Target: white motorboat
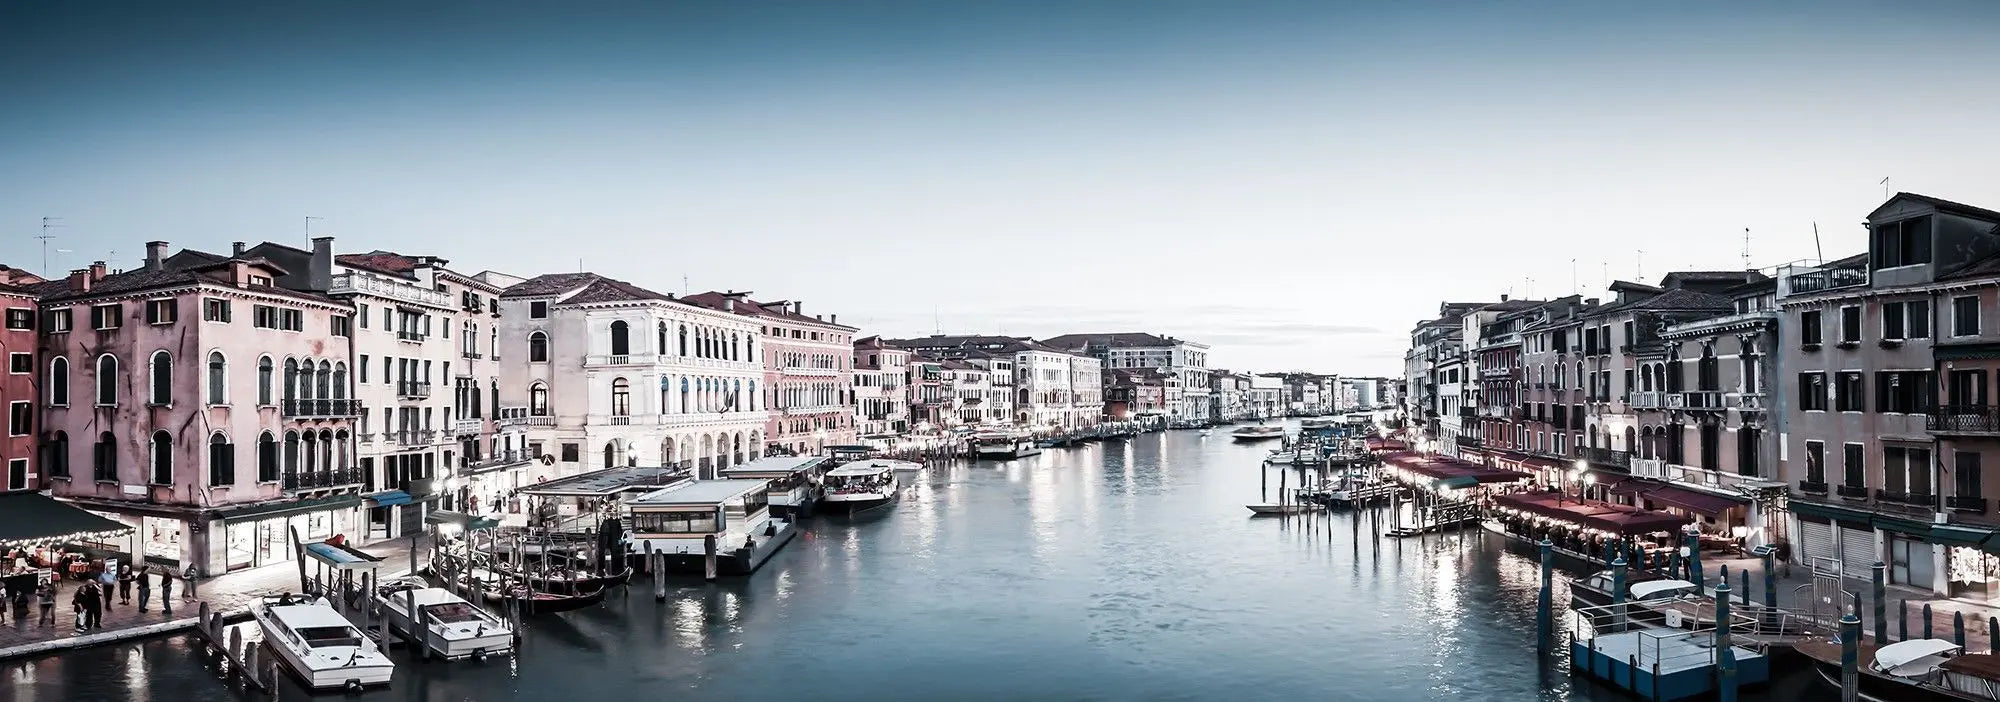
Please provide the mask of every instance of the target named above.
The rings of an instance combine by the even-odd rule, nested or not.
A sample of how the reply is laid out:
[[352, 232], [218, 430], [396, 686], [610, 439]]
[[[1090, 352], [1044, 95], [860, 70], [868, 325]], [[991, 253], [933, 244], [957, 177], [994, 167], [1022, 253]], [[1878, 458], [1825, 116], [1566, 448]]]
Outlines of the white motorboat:
[[1208, 428], [1203, 428], [1199, 430], [1198, 435], [1204, 437], [1211, 436], [1212, 430]]
[[[445, 589], [426, 586], [420, 583], [399, 583], [378, 589], [385, 614], [392, 628], [418, 640], [428, 654], [451, 660], [469, 658], [482, 659], [488, 655], [503, 654], [513, 649], [513, 631], [497, 617]], [[412, 627], [411, 607], [415, 609], [418, 626]]]
[[1273, 450], [1265, 459], [1265, 463], [1271, 464], [1288, 465], [1294, 463], [1297, 457], [1295, 452], [1280, 450]]
[[322, 598], [286, 595], [279, 597], [266, 597], [251, 607], [252, 616], [257, 621], [266, 642], [295, 674], [314, 690], [346, 688], [351, 690], [390, 683], [394, 666], [375, 644]]
[[983, 432], [971, 436], [975, 458], [1004, 460], [1024, 457], [1038, 454], [1042, 451], [1031, 436], [1007, 432]]
[[1259, 425], [1240, 427], [1231, 433], [1232, 437], [1238, 441], [1256, 441], [1281, 438], [1285, 436], [1285, 429], [1281, 426]]
[[899, 494], [900, 486], [894, 467], [883, 462], [870, 461], [839, 466], [824, 476], [824, 506], [831, 510], [849, 514], [882, 506], [894, 501]]
[[889, 467], [894, 471], [900, 473], [909, 473], [922, 472], [926, 469], [923, 464], [914, 462], [897, 460], [882, 459], [866, 461], [868, 465], [884, 465]]

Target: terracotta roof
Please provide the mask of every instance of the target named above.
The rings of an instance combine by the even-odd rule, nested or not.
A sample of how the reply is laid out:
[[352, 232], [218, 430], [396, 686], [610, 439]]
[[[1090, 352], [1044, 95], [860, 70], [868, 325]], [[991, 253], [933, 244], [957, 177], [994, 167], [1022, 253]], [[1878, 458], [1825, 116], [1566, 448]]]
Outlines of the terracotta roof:
[[505, 298], [548, 296], [555, 295], [577, 289], [600, 278], [596, 273], [567, 273], [547, 274], [534, 277], [507, 288], [501, 296]]
[[[803, 324], [842, 329], [852, 331], [858, 328], [839, 324], [807, 315], [791, 312], [788, 302], [759, 302], [748, 297], [748, 293], [730, 293], [710, 291], [678, 298], [682, 301], [720, 311], [725, 311], [746, 316], [780, 320]], [[733, 297], [738, 301], [734, 310], [729, 309], [727, 301]]]
[[673, 300], [669, 296], [651, 291], [622, 281], [599, 277], [579, 292], [562, 300], [562, 304], [578, 304], [643, 300]]
[[[236, 260], [269, 268], [275, 273], [281, 273], [283, 269], [263, 259], [232, 259], [196, 251], [186, 250], [163, 261], [159, 270], [142, 268], [106, 275], [103, 279], [93, 282], [87, 292], [70, 291], [67, 279], [54, 280], [34, 286], [33, 290], [41, 296], [44, 302], [60, 302], [139, 292], [146, 290], [204, 283], [237, 287], [222, 264]], [[332, 299], [318, 292], [295, 290], [276, 286], [244, 285], [243, 289], [320, 300]]]
[[415, 259], [391, 251], [378, 250], [367, 253], [336, 255], [335, 260], [338, 264], [356, 268], [361, 268], [377, 272], [408, 277], [415, 270], [417, 263]]
[[1095, 347], [1118, 348], [1128, 348], [1167, 347], [1172, 346], [1177, 342], [1151, 333], [1135, 332], [1124, 333], [1097, 333], [1067, 334], [1040, 340], [1042, 343], [1054, 348], [1080, 350]]

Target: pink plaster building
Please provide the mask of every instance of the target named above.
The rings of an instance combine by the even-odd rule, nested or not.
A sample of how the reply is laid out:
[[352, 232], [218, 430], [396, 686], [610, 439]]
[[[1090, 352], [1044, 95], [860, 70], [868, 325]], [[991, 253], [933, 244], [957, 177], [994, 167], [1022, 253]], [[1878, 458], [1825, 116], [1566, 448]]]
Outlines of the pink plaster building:
[[804, 314], [801, 301], [758, 302], [749, 298], [750, 292], [710, 292], [682, 298], [686, 302], [757, 319], [761, 329], [765, 375], [765, 405], [769, 411], [766, 430], [766, 449], [807, 455], [821, 450], [824, 446], [856, 444], [852, 359], [855, 328], [837, 324], [837, 314], [828, 318]]
[[149, 242], [143, 268], [112, 273], [101, 262], [32, 288], [41, 298], [41, 357], [37, 363], [45, 388], [43, 445], [50, 462], [44, 479], [57, 497], [134, 528], [132, 535], [92, 546], [151, 563], [208, 574], [291, 560], [290, 534], [311, 540], [353, 532], [361, 506], [360, 477], [352, 468], [351, 422], [356, 407], [348, 392], [352, 306], [321, 293], [332, 267], [331, 238], [319, 238], [303, 256], [309, 270], [287, 271], [262, 256], [245, 256], [240, 242], [229, 257], [185, 249], [169, 258], [166, 242]]

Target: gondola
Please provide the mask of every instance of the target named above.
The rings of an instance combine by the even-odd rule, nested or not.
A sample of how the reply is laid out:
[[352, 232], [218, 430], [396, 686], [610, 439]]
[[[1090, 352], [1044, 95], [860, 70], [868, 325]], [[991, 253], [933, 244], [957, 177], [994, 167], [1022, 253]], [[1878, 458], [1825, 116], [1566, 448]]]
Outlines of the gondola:
[[506, 589], [494, 588], [485, 590], [482, 594], [489, 604], [504, 611], [510, 606], [518, 606], [522, 615], [534, 615], [551, 614], [576, 610], [593, 606], [603, 601], [609, 589], [605, 587], [583, 595], [569, 595], [541, 592], [530, 592], [524, 585]]
[[634, 570], [628, 565], [619, 573], [602, 575], [559, 569], [554, 571], [520, 574], [501, 572], [505, 574], [524, 579], [531, 583], [537, 591], [564, 594], [574, 594], [595, 591], [610, 587], [628, 583]]

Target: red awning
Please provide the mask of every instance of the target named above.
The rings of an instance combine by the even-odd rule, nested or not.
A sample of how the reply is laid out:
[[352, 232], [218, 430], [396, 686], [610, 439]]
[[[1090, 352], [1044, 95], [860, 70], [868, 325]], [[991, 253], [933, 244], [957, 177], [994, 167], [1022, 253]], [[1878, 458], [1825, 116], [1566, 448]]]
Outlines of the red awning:
[[1400, 452], [1386, 455], [1382, 459], [1388, 465], [1435, 480], [1448, 480], [1456, 478], [1469, 477], [1480, 483], [1509, 482], [1530, 479], [1530, 474], [1517, 471], [1493, 468], [1480, 464], [1444, 456], [1426, 455], [1413, 452]]
[[1632, 480], [1618, 486], [1613, 492], [1632, 495], [1707, 516], [1718, 516], [1730, 509], [1747, 505], [1749, 501], [1747, 497], [1740, 498], [1715, 494], [1648, 480]]
[[1372, 437], [1365, 440], [1366, 448], [1371, 451], [1404, 451], [1408, 450], [1408, 446], [1405, 442], [1393, 439], [1385, 439]]
[[1553, 519], [1574, 523], [1587, 528], [1628, 536], [1675, 530], [1692, 520], [1665, 512], [1595, 501], [1568, 498], [1557, 492], [1525, 492], [1500, 495], [1494, 498], [1497, 505]]

